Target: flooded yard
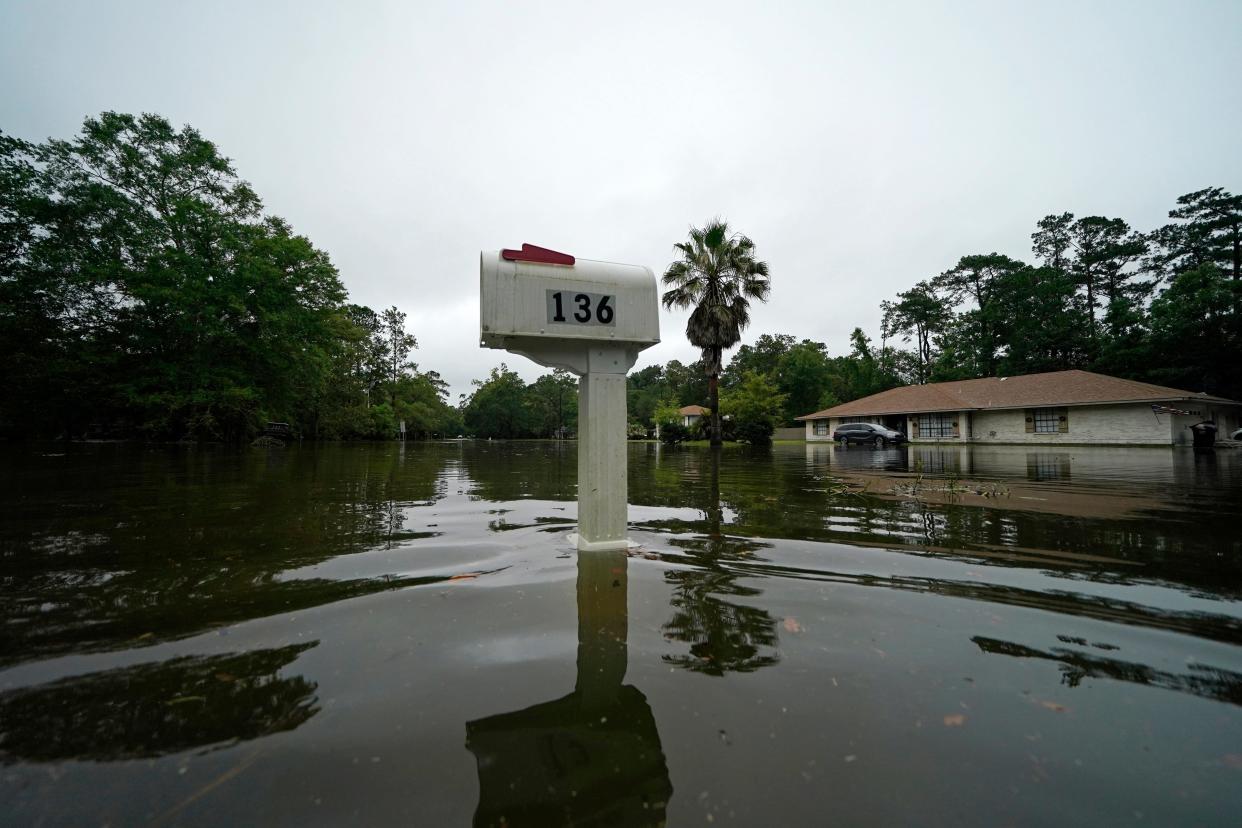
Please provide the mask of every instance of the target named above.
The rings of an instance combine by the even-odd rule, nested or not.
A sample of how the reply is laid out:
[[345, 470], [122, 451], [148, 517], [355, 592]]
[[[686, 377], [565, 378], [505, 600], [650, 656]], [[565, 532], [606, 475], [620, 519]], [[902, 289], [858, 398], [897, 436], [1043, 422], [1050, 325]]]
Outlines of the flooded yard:
[[271, 451], [102, 444], [6, 449], [0, 467], [0, 820], [5, 824], [793, 825], [852, 824], [1121, 825], [1236, 824], [1242, 797], [1242, 450], [1198, 455], [1187, 449], [910, 447], [886, 450], [818, 444], [751, 450], [629, 445], [631, 553], [577, 554], [567, 540], [576, 518], [576, 448], [572, 442], [461, 443], [307, 446]]

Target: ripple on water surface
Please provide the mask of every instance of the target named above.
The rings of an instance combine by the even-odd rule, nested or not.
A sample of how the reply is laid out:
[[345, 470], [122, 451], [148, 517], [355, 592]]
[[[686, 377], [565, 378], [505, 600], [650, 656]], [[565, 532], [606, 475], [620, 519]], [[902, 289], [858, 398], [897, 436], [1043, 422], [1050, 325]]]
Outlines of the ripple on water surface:
[[810, 444], [756, 451], [630, 446], [631, 533], [640, 546], [629, 553], [579, 556], [566, 541], [577, 516], [573, 443], [465, 443], [310, 447], [274, 452], [99, 445], [9, 454], [3, 479], [0, 737], [5, 822], [223, 823], [648, 824], [732, 821], [738, 824], [925, 823], [1228, 824], [1242, 805], [1242, 610], [1242, 452], [1145, 449], [907, 448], [883, 451]]

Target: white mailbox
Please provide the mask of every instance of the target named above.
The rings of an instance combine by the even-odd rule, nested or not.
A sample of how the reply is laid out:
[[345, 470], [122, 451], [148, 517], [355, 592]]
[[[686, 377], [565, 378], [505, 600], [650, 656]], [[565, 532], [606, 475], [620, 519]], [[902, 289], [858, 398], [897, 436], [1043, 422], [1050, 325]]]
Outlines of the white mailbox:
[[544, 366], [564, 368], [579, 376], [578, 472], [579, 529], [575, 539], [579, 550], [605, 550], [626, 547], [626, 374], [640, 351], [659, 342], [657, 285], [653, 272], [647, 267], [581, 259], [524, 243], [521, 249], [482, 252], [480, 262], [480, 345], [523, 355]]
[[480, 270], [482, 346], [508, 350], [527, 356], [548, 367], [562, 367], [581, 375], [588, 373], [589, 366], [577, 363], [585, 343], [616, 344], [636, 357], [638, 352], [659, 342], [657, 283], [651, 270], [647, 267], [581, 259], [530, 245], [523, 245], [521, 250], [482, 252]]

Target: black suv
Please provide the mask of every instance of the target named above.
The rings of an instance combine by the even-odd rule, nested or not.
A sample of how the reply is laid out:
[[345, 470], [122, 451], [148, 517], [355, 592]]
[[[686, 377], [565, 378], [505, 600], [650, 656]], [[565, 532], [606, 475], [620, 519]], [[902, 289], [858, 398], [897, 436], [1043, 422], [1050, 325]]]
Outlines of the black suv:
[[899, 444], [907, 441], [906, 435], [902, 433], [874, 423], [846, 423], [838, 426], [832, 433], [833, 440], [845, 445], [852, 443], [868, 443], [878, 447], [891, 443]]

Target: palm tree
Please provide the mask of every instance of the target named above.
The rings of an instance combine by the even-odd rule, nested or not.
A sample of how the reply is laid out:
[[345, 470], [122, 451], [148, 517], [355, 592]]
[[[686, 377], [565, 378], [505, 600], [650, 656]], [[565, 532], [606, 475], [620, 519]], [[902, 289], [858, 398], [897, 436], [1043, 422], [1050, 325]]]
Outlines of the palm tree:
[[754, 259], [754, 243], [743, 235], [731, 232], [726, 222], [716, 218], [701, 229], [691, 226], [688, 241], [675, 244], [674, 248], [681, 258], [669, 265], [661, 280], [668, 289], [661, 298], [666, 309], [694, 307], [685, 330], [690, 343], [700, 348], [709, 383], [712, 445], [721, 445], [718, 381], [722, 368], [723, 352], [740, 341], [742, 331], [749, 323], [749, 299], [767, 300], [770, 290], [767, 263]]

